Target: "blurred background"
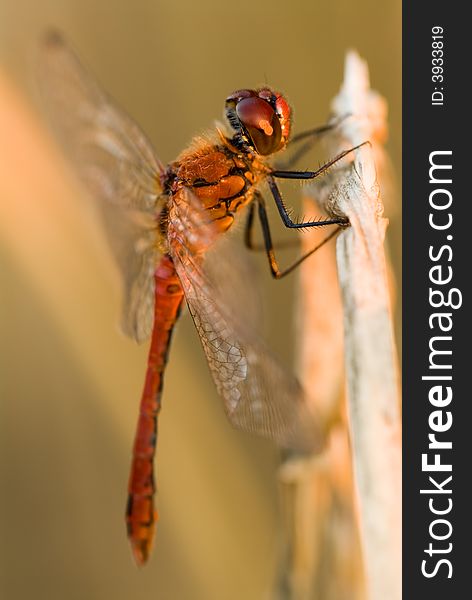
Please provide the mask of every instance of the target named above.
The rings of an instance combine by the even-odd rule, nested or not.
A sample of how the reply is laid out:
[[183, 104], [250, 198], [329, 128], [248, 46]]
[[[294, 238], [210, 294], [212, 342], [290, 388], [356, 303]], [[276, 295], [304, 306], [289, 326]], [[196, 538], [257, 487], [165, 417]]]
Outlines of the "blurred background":
[[[388, 147], [400, 185], [401, 117], [401, 0], [349, 0], [241, 1], [234, 3], [211, 0], [173, 2], [169, 0], [0, 0], [0, 598], [7, 600], [102, 600], [106, 599], [225, 600], [268, 598], [279, 556], [280, 514], [276, 481], [278, 453], [271, 443], [233, 430], [224, 417], [190, 318], [185, 314], [176, 329], [166, 374], [157, 461], [159, 521], [153, 557], [144, 569], [135, 568], [127, 542], [123, 517], [130, 455], [148, 349], [124, 338], [116, 327], [120, 303], [118, 278], [97, 222], [47, 130], [40, 112], [34, 78], [39, 38], [50, 26], [61, 30], [102, 84], [147, 132], [163, 162], [171, 161], [193, 136], [221, 117], [224, 99], [233, 90], [267, 83], [285, 92], [294, 109], [296, 132], [324, 123], [341, 82], [346, 49], [355, 48], [369, 63], [372, 86], [388, 99], [390, 130]], [[273, 282], [263, 259], [260, 268], [271, 342], [289, 365], [292, 357], [292, 306], [294, 278]], [[400, 260], [399, 207], [393, 210], [388, 240], [398, 280]]]

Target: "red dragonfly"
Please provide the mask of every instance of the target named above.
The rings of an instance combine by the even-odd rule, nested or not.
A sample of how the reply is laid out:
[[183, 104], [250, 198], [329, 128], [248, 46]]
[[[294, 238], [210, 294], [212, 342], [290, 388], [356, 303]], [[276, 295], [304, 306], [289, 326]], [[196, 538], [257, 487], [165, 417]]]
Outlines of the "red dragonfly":
[[[148, 560], [156, 523], [154, 461], [164, 372], [173, 328], [185, 299], [201, 341], [213, 379], [231, 423], [240, 429], [270, 437], [285, 447], [308, 449], [313, 445], [315, 426], [298, 381], [280, 365], [251, 327], [244, 323], [244, 307], [230, 311], [221, 291], [205, 269], [205, 257], [218, 238], [232, 226], [237, 213], [248, 208], [245, 241], [248, 247], [253, 247], [254, 214], [257, 209], [272, 276], [280, 279], [317, 248], [285, 270], [279, 268], [274, 252], [261, 184], [267, 182], [285, 227], [297, 229], [336, 224], [343, 228], [348, 222], [341, 217], [294, 223], [287, 211], [276, 181], [280, 178], [311, 179], [321, 175], [353, 149], [345, 151], [315, 171], [293, 171], [273, 168], [267, 159], [286, 147], [290, 138], [291, 110], [283, 95], [268, 88], [238, 90], [227, 97], [225, 105], [227, 128], [218, 127], [204, 138], [197, 138], [166, 168], [157, 158], [151, 144], [135, 123], [116, 105], [83, 68], [76, 56], [57, 33], [47, 37], [41, 61], [40, 85], [52, 122], [86, 185], [102, 211], [104, 224], [115, 256], [124, 276], [124, 331], [139, 342], [151, 335], [151, 343], [134, 444], [126, 513], [127, 530], [136, 562], [141, 565]], [[321, 133], [332, 128], [332, 124], [297, 135], [290, 144], [306, 141], [300, 153]]]

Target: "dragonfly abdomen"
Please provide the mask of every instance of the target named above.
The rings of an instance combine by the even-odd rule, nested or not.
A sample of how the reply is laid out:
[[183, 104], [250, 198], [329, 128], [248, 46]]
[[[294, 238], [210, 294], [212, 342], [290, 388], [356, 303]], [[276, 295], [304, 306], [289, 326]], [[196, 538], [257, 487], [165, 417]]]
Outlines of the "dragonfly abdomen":
[[155, 306], [154, 323], [145, 382], [141, 400], [139, 417], [136, 432], [128, 490], [129, 494], [126, 514], [127, 528], [137, 564], [143, 564], [148, 558], [158, 516], [154, 506], [154, 497], [156, 490], [153, 465], [157, 438], [157, 418], [160, 411], [164, 369], [167, 359], [173, 327], [178, 317], [183, 299], [183, 290], [170, 257], [165, 254], [155, 272]]

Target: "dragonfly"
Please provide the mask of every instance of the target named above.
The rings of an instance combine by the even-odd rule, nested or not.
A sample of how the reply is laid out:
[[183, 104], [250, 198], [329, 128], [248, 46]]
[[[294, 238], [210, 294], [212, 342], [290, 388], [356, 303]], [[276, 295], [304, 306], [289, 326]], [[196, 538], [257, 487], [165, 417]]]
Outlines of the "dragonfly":
[[158, 514], [155, 506], [156, 484], [154, 465], [164, 373], [174, 326], [185, 300], [200, 338], [212, 377], [230, 422], [240, 429], [274, 439], [281, 447], [310, 450], [316, 438], [314, 420], [298, 380], [276, 359], [260, 336], [245, 321], [245, 307], [229, 308], [221, 289], [225, 282], [214, 282], [205, 266], [207, 256], [217, 260], [219, 254], [211, 251], [218, 239], [230, 229], [239, 213], [247, 211], [244, 239], [248, 248], [257, 249], [253, 235], [256, 212], [261, 226], [265, 250], [272, 276], [278, 279], [289, 273], [321, 244], [282, 270], [275, 256], [262, 185], [267, 184], [284, 225], [291, 230], [334, 225], [338, 228], [320, 243], [324, 243], [349, 222], [342, 215], [299, 222], [292, 220], [277, 183], [278, 179], [315, 180], [357, 147], [348, 149], [314, 171], [299, 171], [272, 167], [270, 159], [290, 145], [299, 144], [299, 156], [320, 135], [336, 126], [331, 123], [291, 138], [291, 108], [282, 94], [267, 87], [236, 90], [225, 99], [226, 125], [219, 125], [205, 136], [195, 138], [174, 162], [164, 166], [142, 130], [108, 95], [82, 65], [76, 55], [59, 33], [50, 33], [43, 43], [39, 73], [40, 90], [54, 128], [100, 210], [112, 252], [123, 274], [124, 292], [122, 331], [139, 342], [151, 337], [145, 381], [141, 398], [130, 471], [126, 515], [127, 530], [136, 564], [143, 565], [150, 556]]

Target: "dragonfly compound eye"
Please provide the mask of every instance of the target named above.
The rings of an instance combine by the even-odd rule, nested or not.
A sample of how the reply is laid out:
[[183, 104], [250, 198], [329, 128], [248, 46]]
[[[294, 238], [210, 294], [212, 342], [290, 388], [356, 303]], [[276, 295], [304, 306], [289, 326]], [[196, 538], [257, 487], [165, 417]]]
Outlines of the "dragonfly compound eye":
[[259, 97], [251, 97], [243, 99], [236, 104], [236, 113], [242, 125], [250, 138], [255, 149], [260, 155], [268, 155], [280, 149], [282, 138], [282, 130], [278, 115], [270, 103]]

